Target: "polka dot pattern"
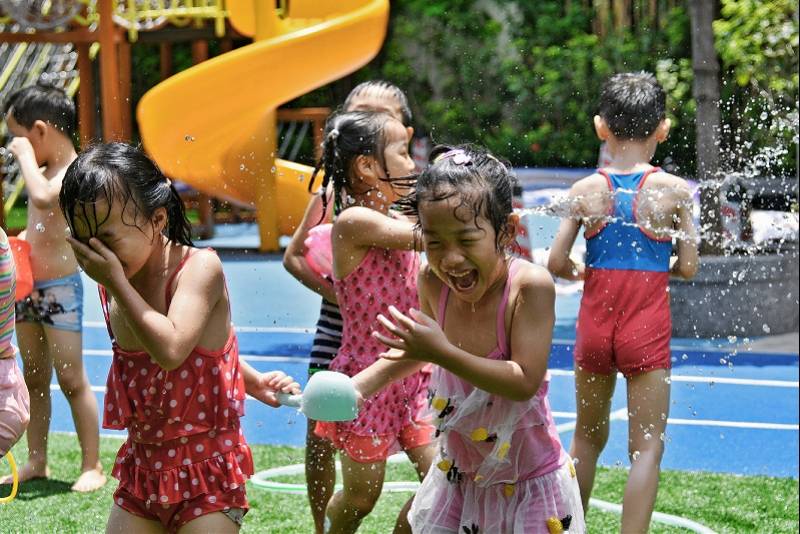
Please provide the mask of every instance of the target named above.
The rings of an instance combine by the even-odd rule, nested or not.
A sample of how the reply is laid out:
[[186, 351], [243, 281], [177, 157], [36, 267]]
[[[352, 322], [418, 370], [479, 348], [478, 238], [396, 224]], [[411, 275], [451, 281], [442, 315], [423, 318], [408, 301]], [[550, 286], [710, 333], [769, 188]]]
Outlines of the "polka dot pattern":
[[[367, 254], [357, 268], [345, 278], [334, 283], [344, 323], [341, 348], [331, 364], [329, 369], [353, 376], [376, 361], [379, 354], [387, 348], [371, 335], [373, 330], [382, 330], [377, 320], [379, 313], [389, 317], [388, 307], [393, 304], [400, 312], [407, 313], [410, 308], [419, 308], [416, 284], [420, 262], [419, 255], [412, 251], [389, 250], [373, 248]], [[326, 424], [326, 435], [354, 434], [360, 436], [369, 436], [377, 434], [384, 436], [397, 436], [402, 428], [420, 419], [426, 408], [426, 400], [429, 372], [420, 372], [385, 388], [377, 395], [366, 401], [355, 421], [350, 422]]]

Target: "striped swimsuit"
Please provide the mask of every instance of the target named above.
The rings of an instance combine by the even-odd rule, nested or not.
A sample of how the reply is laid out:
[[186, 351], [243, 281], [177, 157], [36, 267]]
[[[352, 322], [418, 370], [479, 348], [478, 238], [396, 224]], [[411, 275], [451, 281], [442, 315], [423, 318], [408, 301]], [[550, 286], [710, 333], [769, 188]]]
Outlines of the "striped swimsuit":
[[11, 343], [15, 325], [15, 303], [16, 275], [12, 252], [5, 234], [0, 229], [0, 459], [19, 440], [27, 427], [29, 420], [29, 394], [22, 374], [17, 364], [14, 348]]

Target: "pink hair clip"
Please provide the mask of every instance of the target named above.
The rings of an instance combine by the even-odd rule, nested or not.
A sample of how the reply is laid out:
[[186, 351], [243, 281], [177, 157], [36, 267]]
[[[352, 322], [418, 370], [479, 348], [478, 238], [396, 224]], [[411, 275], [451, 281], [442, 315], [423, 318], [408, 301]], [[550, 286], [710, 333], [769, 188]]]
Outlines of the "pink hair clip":
[[436, 158], [436, 163], [445, 159], [452, 158], [454, 163], [457, 165], [463, 165], [471, 163], [471, 158], [464, 150], [460, 149], [454, 149], [447, 152]]

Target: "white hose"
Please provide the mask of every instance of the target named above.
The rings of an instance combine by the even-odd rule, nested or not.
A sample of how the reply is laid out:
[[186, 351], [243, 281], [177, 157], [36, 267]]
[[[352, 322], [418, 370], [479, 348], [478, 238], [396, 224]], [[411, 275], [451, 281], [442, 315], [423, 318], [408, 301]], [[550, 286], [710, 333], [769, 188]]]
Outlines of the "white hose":
[[[269, 491], [288, 494], [305, 495], [307, 491], [306, 485], [299, 483], [284, 483], [271, 480], [275, 477], [296, 475], [304, 473], [305, 463], [299, 463], [269, 469], [257, 472], [251, 477], [251, 481], [256, 487]], [[699, 534], [716, 534], [714, 531], [694, 521], [678, 516], [653, 511], [652, 517], [653, 521], [673, 526], [681, 527]], [[383, 490], [389, 493], [400, 492], [414, 492], [419, 486], [419, 482], [413, 481], [393, 481], [384, 483]], [[591, 497], [590, 506], [608, 512], [620, 515], [622, 511], [622, 506], [597, 499]], [[396, 464], [403, 463], [406, 459], [405, 454], [399, 453], [387, 458], [387, 464]], [[340, 462], [336, 461], [336, 468], [340, 473], [341, 469]], [[337, 485], [335, 489], [340, 490], [342, 485]]]
[[[652, 517], [653, 521], [673, 526], [677, 526], [701, 534], [717, 534], [713, 531], [703, 525], [688, 519], [678, 516], [657, 512], [653, 512]], [[594, 507], [607, 512], [611, 512], [620, 515], [622, 512], [622, 506], [618, 504], [608, 502], [593, 498], [590, 498], [590, 506]]]

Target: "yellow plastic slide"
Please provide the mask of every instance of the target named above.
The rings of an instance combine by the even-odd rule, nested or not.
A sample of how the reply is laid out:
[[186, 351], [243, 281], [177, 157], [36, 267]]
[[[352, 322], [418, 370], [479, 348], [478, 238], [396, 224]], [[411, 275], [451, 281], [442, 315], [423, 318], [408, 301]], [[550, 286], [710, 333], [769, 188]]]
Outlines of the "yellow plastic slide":
[[230, 23], [241, 32], [254, 35], [254, 43], [209, 60], [169, 78], [146, 93], [138, 105], [137, 116], [144, 147], [167, 175], [182, 181], [207, 194], [250, 206], [257, 210], [262, 250], [278, 250], [278, 236], [291, 234], [301, 218], [308, 199], [307, 187], [312, 168], [276, 158], [276, 111], [281, 104], [359, 69], [377, 54], [385, 37], [389, 8], [388, 0], [290, 0], [287, 13], [279, 13], [271, 0], [227, 0]]

